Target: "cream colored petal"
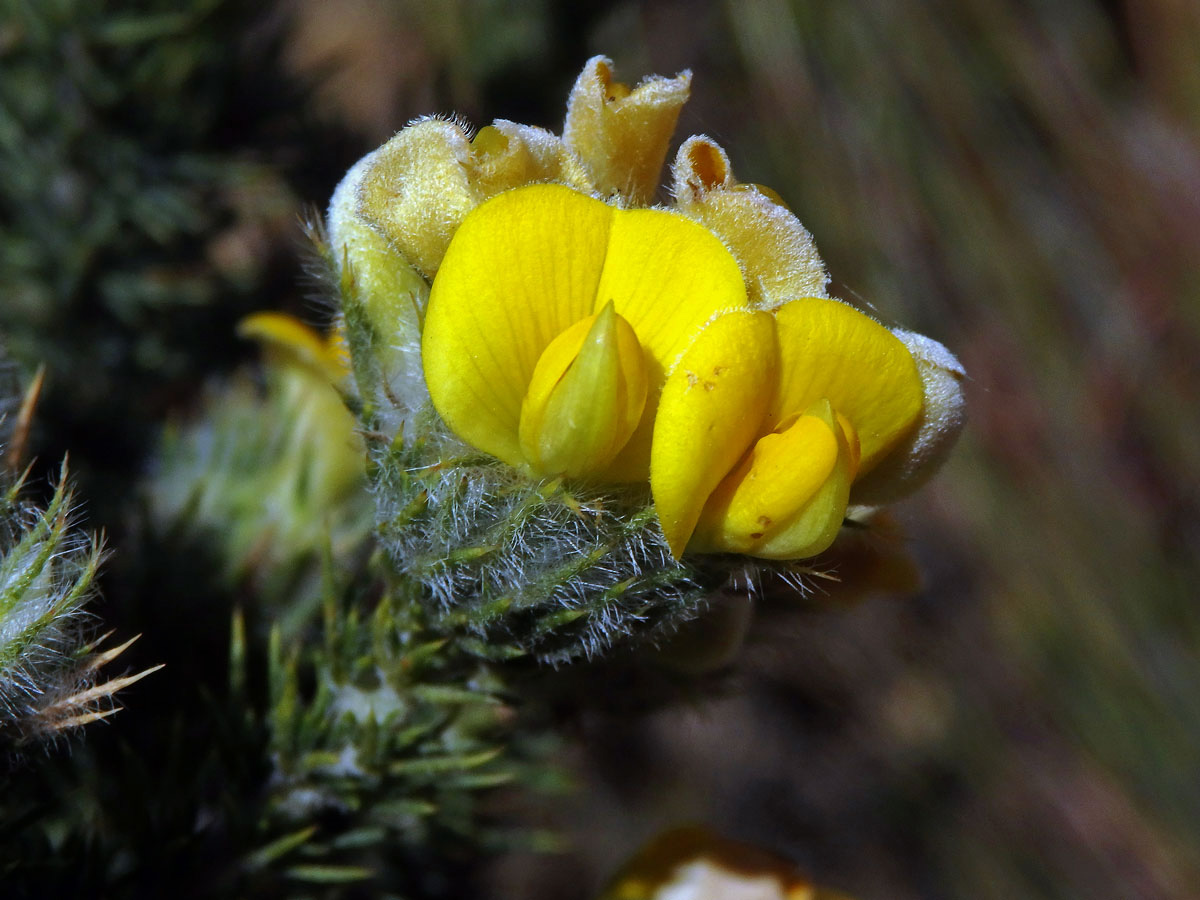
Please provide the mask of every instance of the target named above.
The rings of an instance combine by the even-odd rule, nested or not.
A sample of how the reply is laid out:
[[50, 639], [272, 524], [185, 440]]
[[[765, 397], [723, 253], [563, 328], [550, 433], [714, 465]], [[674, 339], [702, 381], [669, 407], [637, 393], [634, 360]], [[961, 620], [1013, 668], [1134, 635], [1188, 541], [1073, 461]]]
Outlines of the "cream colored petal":
[[471, 144], [474, 179], [481, 200], [503, 191], [531, 183], [561, 183], [586, 193], [593, 189], [581, 161], [558, 136], [544, 129], [499, 119], [477, 133]]
[[686, 70], [673, 78], [651, 76], [632, 89], [612, 80], [613, 73], [611, 60], [597, 56], [587, 61], [570, 94], [563, 134], [564, 141], [580, 157], [597, 191], [604, 195], [615, 195], [631, 205], [650, 203], [656, 193], [662, 168], [681, 108], [689, 95], [691, 73]]
[[372, 154], [372, 162], [363, 173], [359, 189], [357, 210], [364, 220], [377, 229], [406, 260], [428, 277], [434, 275], [459, 224], [481, 199], [471, 180], [471, 147], [464, 130], [456, 122], [432, 118], [419, 121], [405, 128]]
[[340, 274], [351, 279], [355, 296], [363, 304], [373, 328], [381, 339], [381, 347], [401, 351], [419, 340], [421, 321], [428, 295], [428, 284], [386, 239], [358, 213], [358, 197], [363, 174], [374, 164], [376, 153], [371, 153], [352, 167], [334, 193], [327, 216], [327, 229], [332, 256]]

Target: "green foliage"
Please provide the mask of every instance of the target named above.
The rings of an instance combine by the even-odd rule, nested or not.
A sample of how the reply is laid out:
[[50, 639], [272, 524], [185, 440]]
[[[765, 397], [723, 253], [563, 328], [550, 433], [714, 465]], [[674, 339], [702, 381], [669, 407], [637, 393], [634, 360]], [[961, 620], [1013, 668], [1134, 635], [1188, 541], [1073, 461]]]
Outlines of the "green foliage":
[[[270, 232], [286, 227], [296, 203], [280, 175], [230, 142], [244, 132], [239, 120], [266, 127], [255, 110], [231, 106], [240, 77], [250, 78], [228, 34], [249, 28], [245, 5], [225, 0], [196, 0], [190, 4], [153, 0], [116, 4], [69, 0], [1, 0], [0, 22], [0, 169], [7, 173], [0, 186], [0, 282], [5, 290], [0, 326], [13, 357], [29, 371], [45, 362], [49, 375], [39, 421], [39, 443], [56, 455], [74, 450], [86, 482], [94, 468], [137, 465], [168, 393], [233, 351], [231, 324], [264, 280], [271, 256], [245, 252], [247, 244], [269, 249]], [[93, 502], [110, 500], [107, 482], [89, 483]], [[263, 81], [253, 94], [270, 97], [272, 87]]]
[[45, 511], [25, 505], [20, 498], [24, 479], [11, 480], [0, 495], [0, 722], [0, 742], [14, 747], [35, 738], [43, 738], [103, 716], [112, 710], [109, 691], [92, 692], [98, 663], [85, 639], [87, 619], [83, 608], [95, 590], [95, 578], [103, 554], [99, 542], [78, 533], [70, 523], [72, 500], [64, 472]]
[[309, 625], [320, 601], [320, 556], [327, 547], [340, 568], [361, 565], [373, 520], [373, 508], [365, 489], [361, 448], [353, 439], [351, 420], [334, 388], [301, 368], [282, 365], [270, 368], [261, 386], [245, 374], [210, 391], [200, 413], [189, 424], [175, 423], [166, 430], [157, 468], [149, 484], [154, 520], [162, 527], [217, 544], [226, 586], [251, 585], [262, 606], [272, 609], [288, 638]]
[[597, 656], [623, 640], [653, 640], [695, 615], [718, 579], [675, 561], [660, 533], [646, 490], [585, 490], [556, 481], [534, 482], [458, 443], [427, 416], [428, 430], [377, 455], [375, 480], [380, 539], [402, 572], [426, 586], [423, 601], [441, 627], [477, 637], [469, 644], [483, 656], [496, 659], [531, 654], [544, 663], [561, 664], [582, 656]]
[[[244, 861], [249, 873], [269, 868], [296, 882], [317, 885], [346, 880], [428, 893], [451, 874], [450, 867], [469, 866], [477, 849], [501, 838], [480, 816], [479, 797], [520, 778], [520, 764], [509, 748], [516, 719], [497, 673], [427, 632], [410, 598], [384, 595], [368, 617], [328, 601], [324, 609], [324, 634], [320, 646], [286, 648], [276, 631], [270, 640], [266, 724], [272, 770], [264, 800], [263, 827], [273, 838]], [[234, 666], [239, 664], [239, 643], [235, 641]]]
[[306, 637], [287, 639], [252, 610], [233, 613], [227, 685], [180, 697], [180, 684], [166, 684], [183, 706], [144, 712], [153, 739], [134, 729], [95, 737], [69, 760], [47, 761], [7, 788], [0, 803], [0, 873], [13, 896], [150, 896], [171, 887], [182, 895], [335, 898], [369, 895], [442, 896], [461, 890], [486, 850], [509, 846], [515, 839], [487, 809], [487, 798], [509, 785], [536, 783], [542, 753], [534, 723], [523, 723], [497, 671], [428, 631], [412, 598], [379, 591], [356, 573], [344, 584], [325, 555], [318, 622]]

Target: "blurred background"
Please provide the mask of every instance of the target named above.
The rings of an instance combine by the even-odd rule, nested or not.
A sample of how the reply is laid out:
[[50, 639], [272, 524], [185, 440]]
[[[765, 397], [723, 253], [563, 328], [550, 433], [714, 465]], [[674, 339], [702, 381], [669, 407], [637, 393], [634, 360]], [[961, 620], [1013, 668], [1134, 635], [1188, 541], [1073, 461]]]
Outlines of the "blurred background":
[[819, 881], [864, 898], [1179, 898], [1200, 896], [1200, 208], [1200, 5], [1186, 0], [727, 0], [556, 3], [549, 0], [280, 0], [271, 7], [211, 0], [96, 3], [42, 0], [42, 12], [5, 0], [0, 26], [0, 326], [9, 354], [26, 369], [49, 366], [33, 449], [48, 468], [68, 450], [92, 527], [107, 529], [114, 554], [103, 616], [110, 625], [168, 643], [164, 611], [149, 611], [151, 587], [121, 567], [140, 479], [152, 465], [158, 429], [196, 404], [205, 383], [248, 357], [234, 324], [252, 309], [285, 308], [318, 323], [328, 316], [307, 296], [300, 220], [323, 206], [346, 167], [417, 115], [454, 111], [480, 127], [498, 116], [559, 130], [567, 91], [588, 55], [610, 55], [622, 81], [692, 69], [694, 89], [677, 137], [706, 132], [727, 147], [739, 179], [773, 186], [814, 234], [840, 295], [948, 345], [967, 367], [971, 423], [948, 467], [895, 515], [924, 577], [920, 592], [770, 619], [754, 629], [731, 682], [717, 695], [647, 717], [584, 715], [563, 754], [580, 790], [520, 814], [570, 837], [559, 853], [504, 857], [490, 872], [495, 896], [586, 898], [641, 843], [670, 824], [697, 821], [796, 858]]

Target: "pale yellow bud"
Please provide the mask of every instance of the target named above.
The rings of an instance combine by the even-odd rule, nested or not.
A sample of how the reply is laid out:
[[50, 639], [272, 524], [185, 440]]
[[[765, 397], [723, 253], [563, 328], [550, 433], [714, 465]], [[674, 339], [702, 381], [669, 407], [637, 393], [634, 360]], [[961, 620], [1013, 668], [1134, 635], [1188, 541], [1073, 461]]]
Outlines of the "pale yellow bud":
[[791, 300], [807, 297], [826, 297], [827, 273], [810, 234], [774, 191], [757, 185], [739, 184], [734, 177], [725, 151], [707, 136], [689, 137], [680, 147], [672, 167], [672, 182], [678, 209], [716, 234], [738, 259], [752, 304], [768, 310]]
[[912, 432], [873, 469], [852, 486], [851, 503], [870, 506], [889, 503], [913, 492], [928, 480], [944, 462], [966, 422], [966, 407], [962, 384], [966, 376], [965, 370], [954, 355], [936, 340], [914, 333], [897, 330], [895, 334], [907, 348], [916, 362], [923, 389], [922, 411]]
[[653, 200], [667, 152], [682, 106], [689, 97], [691, 72], [685, 71], [672, 78], [652, 75], [632, 89], [613, 80], [612, 61], [597, 55], [586, 63], [570, 94], [563, 135], [565, 143], [581, 158], [595, 188], [603, 195], [616, 195], [630, 205], [645, 205]]
[[705, 136], [691, 136], [680, 146], [671, 170], [673, 194], [680, 209], [685, 210], [702, 201], [705, 195], [714, 189], [731, 188], [736, 184], [727, 154], [718, 144]]
[[648, 382], [642, 348], [631, 325], [616, 313], [611, 300], [599, 314], [584, 319], [565, 331], [547, 346], [535, 368], [521, 410], [519, 437], [522, 451], [531, 467], [540, 474], [578, 476], [598, 475], [609, 465], [631, 437], [640, 420], [646, 399]]
[[350, 169], [333, 194], [327, 217], [327, 229], [332, 253], [339, 272], [352, 288], [353, 295], [362, 305], [374, 330], [385, 339], [384, 347], [402, 347], [419, 341], [421, 315], [428, 295], [428, 285], [389, 242], [364, 219], [358, 210], [359, 191], [363, 175], [375, 162], [376, 152], [366, 156]]
[[376, 228], [409, 263], [429, 278], [435, 274], [451, 238], [462, 220], [479, 201], [477, 191], [471, 182], [471, 145], [462, 128], [455, 122], [437, 119], [425, 119], [406, 127], [371, 155], [372, 161], [363, 173], [358, 193], [358, 211], [364, 220]]
[[500, 192], [531, 183], [559, 182], [586, 192], [591, 188], [583, 164], [560, 138], [545, 130], [500, 119], [479, 131], [472, 141], [459, 122], [430, 118], [406, 127], [370, 156], [359, 176], [356, 210], [363, 221], [374, 227], [404, 259], [431, 280], [436, 273], [451, 239], [466, 215], [478, 204]]
[[559, 137], [544, 129], [499, 119], [477, 133], [471, 145], [475, 188], [481, 200], [503, 191], [527, 184], [547, 182], [562, 183], [584, 192], [590, 192], [590, 183], [582, 163], [576, 155], [570, 151]]

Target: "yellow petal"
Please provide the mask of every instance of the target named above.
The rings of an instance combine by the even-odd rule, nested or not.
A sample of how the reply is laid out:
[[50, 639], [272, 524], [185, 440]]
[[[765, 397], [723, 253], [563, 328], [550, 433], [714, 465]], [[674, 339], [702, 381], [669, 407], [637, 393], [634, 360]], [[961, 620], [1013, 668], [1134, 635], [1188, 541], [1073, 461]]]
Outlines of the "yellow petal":
[[608, 475], [614, 481], [640, 481], [647, 477], [654, 415], [661, 386], [699, 330], [718, 313], [746, 306], [747, 296], [736, 261], [710, 232], [675, 212], [641, 209], [615, 212], [606, 263], [597, 294], [598, 305], [613, 299], [618, 313], [633, 325], [648, 358], [650, 392], [641, 424]]
[[652, 200], [657, 189], [660, 174], [681, 107], [689, 96], [690, 72], [684, 71], [672, 79], [655, 76], [646, 79], [632, 89], [612, 80], [612, 62], [598, 55], [587, 61], [570, 94], [563, 134], [564, 141], [582, 160], [596, 189], [603, 195], [617, 195], [631, 204], [645, 204]]
[[672, 168], [675, 195], [678, 208], [711, 230], [729, 247], [741, 266], [752, 303], [759, 308], [770, 308], [799, 297], [826, 297], [827, 273], [810, 234], [773, 191], [736, 183], [723, 150], [706, 136], [693, 136], [681, 145]]
[[535, 471], [545, 475], [592, 476], [599, 474], [626, 443], [640, 419], [646, 397], [647, 381], [642, 351], [632, 327], [616, 313], [611, 302], [598, 314], [577, 323], [551, 342], [536, 365], [520, 416], [520, 443], [525, 457]]
[[854, 426], [860, 447], [859, 473], [865, 474], [912, 428], [922, 408], [922, 383], [914, 361], [907, 348], [886, 328], [843, 302], [812, 298], [788, 303], [776, 312], [781, 364], [780, 387], [768, 419], [768, 428], [775, 428], [782, 421], [825, 397]]
[[597, 310], [612, 299], [618, 313], [631, 323], [645, 348], [664, 372], [670, 370], [698, 332], [716, 313], [747, 305], [746, 292], [736, 261], [712, 233], [681, 215], [661, 210], [620, 210], [614, 215], [604, 271], [597, 291]]
[[238, 332], [240, 336], [257, 340], [269, 346], [286, 360], [316, 370], [334, 385], [348, 375], [348, 359], [343, 341], [336, 332], [328, 341], [318, 332], [294, 317], [286, 314], [271, 312], [260, 312], [247, 317], [238, 324]]
[[770, 314], [737, 310], [717, 318], [699, 334], [665, 383], [654, 426], [649, 477], [658, 516], [672, 552], [678, 559], [691, 536], [706, 499], [742, 456], [758, 434], [770, 401], [777, 359], [774, 323]]
[[596, 290], [605, 260], [613, 210], [604, 204], [562, 186], [538, 185], [503, 193], [478, 207], [459, 227], [431, 290], [422, 343], [426, 379], [433, 404], [450, 428], [468, 443], [517, 467], [524, 461], [519, 442], [520, 409], [539, 358], [555, 337], [595, 311]]
[[844, 517], [851, 479], [849, 446], [828, 400], [819, 402], [784, 430], [765, 435], [714, 492], [702, 512], [689, 549], [699, 552], [725, 551], [775, 559], [803, 559], [824, 551], [833, 541]]

